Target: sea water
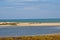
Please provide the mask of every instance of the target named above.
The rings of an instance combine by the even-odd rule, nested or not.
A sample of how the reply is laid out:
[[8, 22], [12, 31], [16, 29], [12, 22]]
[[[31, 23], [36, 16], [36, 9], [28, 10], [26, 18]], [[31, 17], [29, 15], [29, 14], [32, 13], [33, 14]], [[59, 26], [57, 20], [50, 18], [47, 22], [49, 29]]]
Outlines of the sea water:
[[0, 19], [0, 22], [60, 22], [60, 19]]
[[30, 36], [35, 35], [47, 34], [51, 34], [60, 33], [60, 27], [58, 26], [23, 26], [25, 27], [19, 26], [6, 26], [8, 27], [4, 26], [5, 27], [0, 26], [0, 35], [1, 37], [8, 36], [25, 36], [32, 35]]

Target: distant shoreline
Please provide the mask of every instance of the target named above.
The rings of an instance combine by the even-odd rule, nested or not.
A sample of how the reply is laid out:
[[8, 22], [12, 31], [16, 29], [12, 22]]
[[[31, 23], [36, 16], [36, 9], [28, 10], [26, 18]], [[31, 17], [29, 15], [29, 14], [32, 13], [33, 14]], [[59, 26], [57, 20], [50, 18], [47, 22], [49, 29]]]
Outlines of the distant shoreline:
[[59, 23], [57, 22], [51, 22], [53, 23], [49, 22], [50, 23], [44, 22], [46, 23], [38, 22], [0, 22], [0, 26], [60, 26], [60, 21]]

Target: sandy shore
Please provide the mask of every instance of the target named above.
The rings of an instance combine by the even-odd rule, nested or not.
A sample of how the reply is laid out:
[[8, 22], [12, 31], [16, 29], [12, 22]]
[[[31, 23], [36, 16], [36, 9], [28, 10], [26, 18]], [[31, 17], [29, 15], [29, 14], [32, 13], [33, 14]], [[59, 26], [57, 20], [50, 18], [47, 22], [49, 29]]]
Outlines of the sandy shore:
[[20, 23], [18, 24], [16, 25], [18, 26], [60, 26], [60, 23]]
[[31, 22], [0, 22], [0, 26], [60, 26], [60, 23], [41, 23], [35, 22], [37, 23]]

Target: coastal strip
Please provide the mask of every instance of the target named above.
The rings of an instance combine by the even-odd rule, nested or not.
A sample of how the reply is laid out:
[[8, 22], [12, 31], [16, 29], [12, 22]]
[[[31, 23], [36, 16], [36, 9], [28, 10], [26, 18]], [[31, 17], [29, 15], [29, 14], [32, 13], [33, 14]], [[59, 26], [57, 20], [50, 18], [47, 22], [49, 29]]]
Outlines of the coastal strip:
[[0, 40], [60, 40], [60, 34], [48, 34], [50, 35], [45, 35], [33, 36], [26, 36], [14, 37], [0, 37]]
[[34, 22], [0, 22], [0, 26], [60, 26], [60, 23], [55, 22], [57, 23], [51, 22], [53, 23], [49, 22], [51, 23], [44, 22], [46, 23]]

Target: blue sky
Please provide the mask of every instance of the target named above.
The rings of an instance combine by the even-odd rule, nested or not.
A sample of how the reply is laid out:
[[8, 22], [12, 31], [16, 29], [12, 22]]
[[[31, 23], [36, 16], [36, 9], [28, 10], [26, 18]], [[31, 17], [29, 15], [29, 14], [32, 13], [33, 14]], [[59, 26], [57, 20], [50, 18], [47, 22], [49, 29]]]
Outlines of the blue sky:
[[60, 18], [60, 0], [0, 0], [0, 19], [40, 19], [45, 18], [43, 19], [48, 18]]

